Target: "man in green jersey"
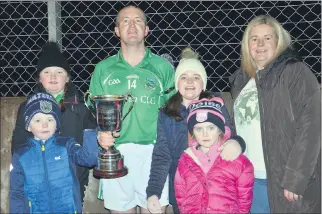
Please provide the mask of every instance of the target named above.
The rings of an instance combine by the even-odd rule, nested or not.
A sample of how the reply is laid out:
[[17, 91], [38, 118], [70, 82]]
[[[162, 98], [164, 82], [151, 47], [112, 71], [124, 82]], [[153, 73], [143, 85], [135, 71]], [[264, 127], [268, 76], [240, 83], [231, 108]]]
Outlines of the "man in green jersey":
[[[122, 127], [119, 137], [114, 139], [110, 132], [99, 132], [98, 141], [103, 148], [107, 148], [114, 144], [124, 157], [125, 164], [128, 168], [129, 172], [126, 176], [114, 179], [101, 179], [101, 186], [102, 192], [101, 196], [104, 200], [104, 206], [113, 213], [135, 213], [138, 205], [141, 209], [141, 213], [149, 213], [147, 209], [146, 194], [146, 189], [148, 182], [153, 148], [156, 138], [158, 111], [159, 107], [162, 106], [173, 93], [167, 93], [174, 86], [174, 71], [172, 65], [166, 60], [152, 53], [144, 44], [144, 38], [147, 36], [149, 29], [146, 23], [146, 16], [142, 10], [134, 6], [127, 6], [119, 11], [116, 21], [115, 33], [121, 39], [121, 48], [117, 54], [102, 61], [97, 64], [91, 79], [90, 88], [91, 95], [97, 95], [116, 94], [123, 95], [129, 92], [135, 97], [135, 103], [133, 109], [122, 123]], [[160, 202], [164, 209], [168, 202], [168, 185], [165, 185]], [[127, 112], [131, 103], [124, 103], [123, 112]]]

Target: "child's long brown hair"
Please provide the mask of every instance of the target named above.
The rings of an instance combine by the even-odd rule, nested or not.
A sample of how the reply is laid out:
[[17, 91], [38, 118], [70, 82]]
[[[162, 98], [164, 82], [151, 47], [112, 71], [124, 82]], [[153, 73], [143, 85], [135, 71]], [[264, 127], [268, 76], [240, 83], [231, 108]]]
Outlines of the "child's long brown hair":
[[63, 112], [67, 109], [65, 109], [64, 100], [65, 100], [68, 89], [68, 83], [66, 83], [64, 89], [64, 94], [62, 98], [58, 104], [60, 106], [61, 112]]

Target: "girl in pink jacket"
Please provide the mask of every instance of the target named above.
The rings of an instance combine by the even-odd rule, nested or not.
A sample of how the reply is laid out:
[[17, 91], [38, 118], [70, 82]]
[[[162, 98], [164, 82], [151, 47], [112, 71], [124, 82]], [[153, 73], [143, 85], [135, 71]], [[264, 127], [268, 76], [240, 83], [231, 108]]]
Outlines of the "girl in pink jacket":
[[[204, 99], [191, 102], [188, 108], [188, 116], [187, 120], [189, 132], [192, 136], [190, 146], [182, 155], [179, 160], [175, 178], [175, 193], [180, 213], [247, 213], [250, 211], [253, 194], [254, 175], [252, 163], [242, 154], [236, 159], [232, 161], [226, 161], [221, 158], [218, 148], [224, 141], [230, 137], [230, 130], [225, 124], [225, 119], [222, 114], [221, 109], [225, 102], [220, 98], [216, 97], [211, 99]], [[241, 138], [237, 136], [233, 138]]]

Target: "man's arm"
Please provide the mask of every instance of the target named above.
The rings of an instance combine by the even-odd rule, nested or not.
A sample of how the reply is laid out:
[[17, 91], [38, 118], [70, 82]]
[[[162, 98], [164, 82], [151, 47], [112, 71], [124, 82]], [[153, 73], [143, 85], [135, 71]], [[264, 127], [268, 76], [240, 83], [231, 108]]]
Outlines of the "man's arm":
[[165, 74], [164, 89], [164, 94], [166, 102], [171, 96], [173, 96], [176, 92], [174, 85], [174, 70], [173, 66], [169, 63], [166, 63], [164, 67], [164, 71], [163, 71], [166, 75]]
[[[97, 64], [91, 76], [90, 87], [89, 85], [89, 90], [92, 95], [100, 95], [104, 94], [104, 89], [102, 85], [101, 74], [101, 68], [100, 64]], [[92, 104], [90, 100], [88, 98], [87, 104], [90, 106], [92, 106]]]

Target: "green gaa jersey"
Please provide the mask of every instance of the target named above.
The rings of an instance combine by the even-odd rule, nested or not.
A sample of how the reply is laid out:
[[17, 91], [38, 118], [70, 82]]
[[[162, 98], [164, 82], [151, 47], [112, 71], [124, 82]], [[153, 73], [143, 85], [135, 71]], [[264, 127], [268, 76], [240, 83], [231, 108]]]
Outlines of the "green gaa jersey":
[[[167, 100], [171, 96], [175, 93], [175, 90], [169, 93], [164, 93], [174, 86], [174, 71], [172, 65], [165, 59], [154, 54], [146, 47], [146, 53], [142, 61], [137, 65], [133, 67], [124, 60], [121, 50], [117, 54], [102, 61], [97, 64], [91, 78], [90, 87], [90, 92], [94, 95], [124, 95], [128, 92], [135, 97], [135, 103], [132, 110], [122, 123], [120, 137], [116, 139], [115, 145], [126, 143], [151, 144], [155, 142], [157, 128], [158, 110]], [[126, 114], [132, 102], [125, 102], [123, 109], [123, 116]]]

